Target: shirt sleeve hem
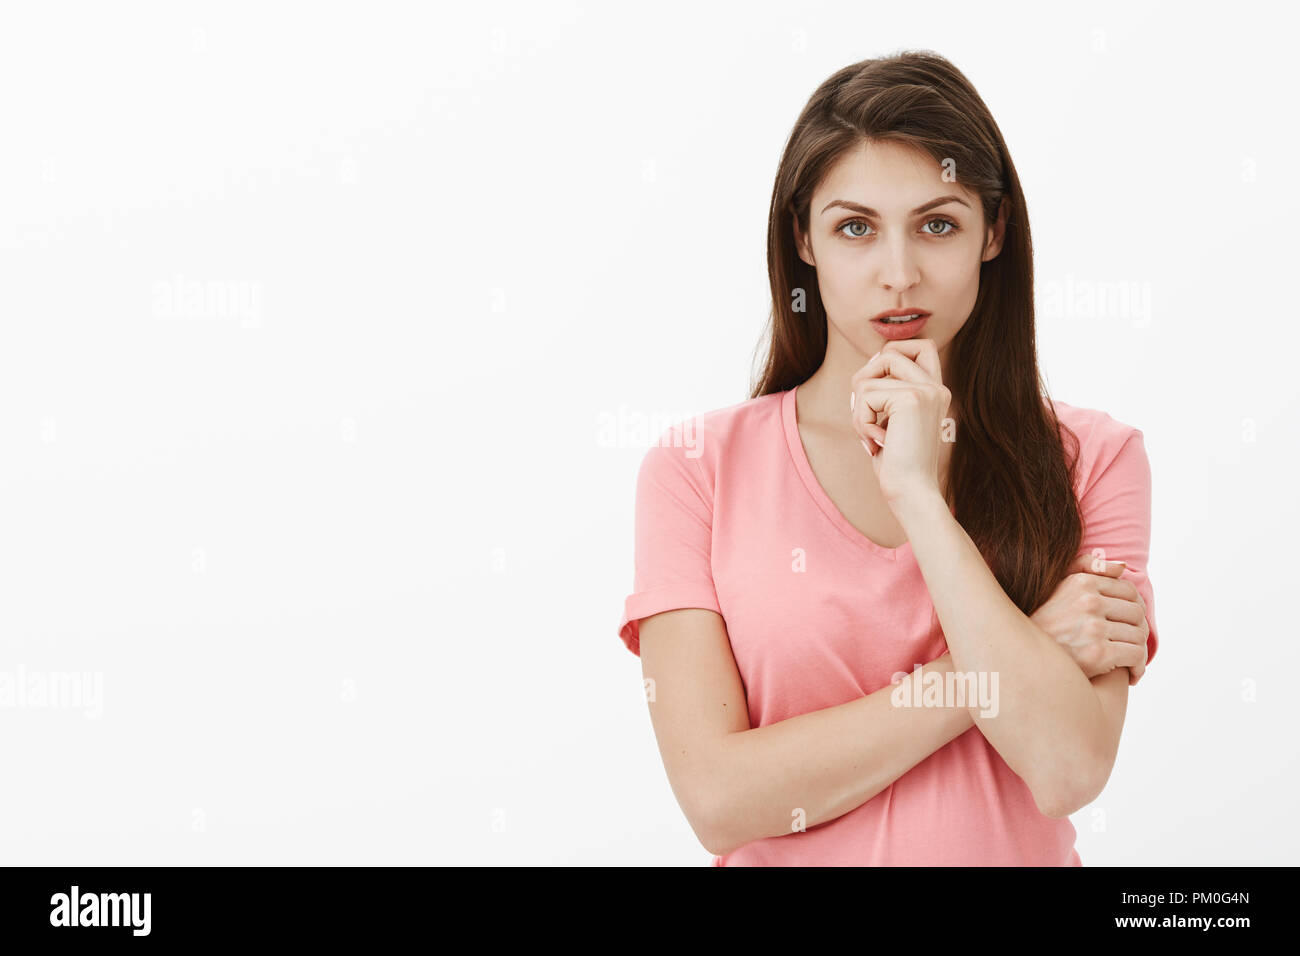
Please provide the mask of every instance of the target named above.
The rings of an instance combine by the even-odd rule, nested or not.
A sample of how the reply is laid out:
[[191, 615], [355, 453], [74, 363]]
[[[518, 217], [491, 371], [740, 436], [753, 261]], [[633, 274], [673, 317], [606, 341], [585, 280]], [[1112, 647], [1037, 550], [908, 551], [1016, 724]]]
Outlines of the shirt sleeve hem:
[[630, 651], [639, 657], [639, 620], [664, 611], [688, 608], [700, 608], [722, 614], [715, 592], [709, 587], [678, 585], [674, 584], [636, 593], [627, 597], [618, 630], [619, 636]]

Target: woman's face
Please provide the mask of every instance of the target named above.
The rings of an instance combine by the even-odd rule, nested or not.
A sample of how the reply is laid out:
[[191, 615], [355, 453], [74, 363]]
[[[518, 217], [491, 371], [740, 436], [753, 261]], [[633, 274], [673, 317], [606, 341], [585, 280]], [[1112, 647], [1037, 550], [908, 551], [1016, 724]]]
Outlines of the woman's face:
[[816, 269], [821, 298], [828, 315], [828, 349], [850, 345], [866, 361], [890, 340], [873, 319], [883, 312], [902, 308], [930, 313], [919, 330], [898, 334], [934, 340], [942, 361], [948, 345], [970, 315], [977, 297], [981, 262], [995, 257], [1000, 250], [1005, 223], [1005, 209], [995, 228], [986, 228], [977, 197], [956, 182], [944, 181], [943, 168], [928, 155], [893, 142], [864, 143], [844, 155], [816, 189], [811, 201], [808, 236], [802, 236], [796, 221], [796, 241], [801, 259]]

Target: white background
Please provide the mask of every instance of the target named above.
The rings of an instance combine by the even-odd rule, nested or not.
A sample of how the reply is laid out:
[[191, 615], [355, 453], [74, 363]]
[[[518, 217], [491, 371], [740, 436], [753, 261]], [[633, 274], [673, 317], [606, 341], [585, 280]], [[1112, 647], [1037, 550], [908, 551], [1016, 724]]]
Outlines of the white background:
[[1296, 854], [1296, 250], [1293, 30], [1275, 21], [1277, 5], [1087, 4], [1068, 14], [1034, 4], [657, 4], [6, 4], [0, 27], [0, 676], [40, 684], [68, 672], [103, 690], [96, 706], [41, 707], [12, 696], [0, 710], [0, 860], [28, 864], [314, 863], [708, 864], [671, 794], [654, 741], [636, 660], [615, 633], [631, 584], [635, 469], [662, 421], [743, 401], [767, 308], [765, 221], [779, 152], [804, 101], [832, 71], [870, 56], [923, 47], [948, 56], [977, 86], [1004, 132], [1029, 200], [1039, 285], [1129, 283], [1150, 293], [1146, 317], [1040, 315], [1040, 359], [1052, 396], [1142, 428], [1155, 482], [1151, 563], [1161, 649], [1131, 698], [1118, 763], [1100, 800], [1073, 817], [1084, 865], [1293, 863]]

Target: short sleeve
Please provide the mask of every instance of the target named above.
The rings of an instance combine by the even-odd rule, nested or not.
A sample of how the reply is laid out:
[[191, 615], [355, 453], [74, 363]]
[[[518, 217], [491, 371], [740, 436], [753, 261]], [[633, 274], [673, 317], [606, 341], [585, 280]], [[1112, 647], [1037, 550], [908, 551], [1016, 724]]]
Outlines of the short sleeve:
[[630, 651], [639, 656], [639, 619], [672, 609], [700, 608], [721, 612], [711, 570], [713, 497], [694, 449], [670, 442], [666, 437], [647, 451], [639, 469], [636, 487], [634, 568], [633, 592], [625, 598], [618, 634]]
[[1084, 529], [1082, 553], [1100, 552], [1106, 560], [1127, 562], [1121, 577], [1132, 582], [1145, 603], [1149, 632], [1147, 643], [1148, 665], [1157, 652], [1158, 641], [1153, 590], [1147, 571], [1150, 547], [1152, 478], [1142, 432], [1109, 419], [1101, 437], [1100, 470], [1091, 480], [1080, 501]]

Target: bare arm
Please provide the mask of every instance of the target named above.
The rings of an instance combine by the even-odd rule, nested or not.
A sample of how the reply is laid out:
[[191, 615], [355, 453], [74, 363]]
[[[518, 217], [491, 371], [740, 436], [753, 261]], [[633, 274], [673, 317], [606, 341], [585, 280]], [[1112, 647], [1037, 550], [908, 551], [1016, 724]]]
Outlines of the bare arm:
[[1048, 816], [1064, 817], [1092, 799], [1094, 783], [1099, 773], [1109, 774], [1107, 758], [1117, 745], [1115, 678], [1102, 683], [1108, 690], [1103, 699], [1067, 653], [1012, 602], [937, 490], [890, 503], [907, 532], [957, 669], [998, 675], [998, 710], [994, 716], [982, 715], [977, 706], [970, 709], [976, 725], [1005, 761], [1028, 785], [1040, 810]]
[[[938, 749], [976, 725], [967, 707], [896, 707], [889, 698], [898, 685], [890, 685], [864, 697], [758, 728], [750, 728], [745, 694], [721, 615], [705, 609], [681, 609], [650, 616], [640, 622], [640, 649], [644, 675], [653, 691], [650, 707], [653, 726], [671, 786], [694, 832], [708, 851], [720, 856], [751, 841], [791, 833], [795, 810], [803, 810], [802, 825], [809, 827], [835, 819], [866, 802]], [[948, 653], [923, 666], [923, 673], [953, 671], [952, 657]], [[902, 679], [909, 696], [915, 672]]]
[[1104, 713], [1106, 726], [1105, 751], [1094, 771], [1094, 775], [1087, 786], [1081, 789], [1075, 800], [1064, 808], [1071, 813], [1094, 801], [1100, 794], [1108, 780], [1115, 762], [1126, 713], [1129, 688], [1129, 668], [1122, 667], [1108, 673], [1091, 678], [1090, 682], [1096, 693]]

